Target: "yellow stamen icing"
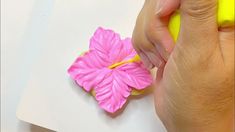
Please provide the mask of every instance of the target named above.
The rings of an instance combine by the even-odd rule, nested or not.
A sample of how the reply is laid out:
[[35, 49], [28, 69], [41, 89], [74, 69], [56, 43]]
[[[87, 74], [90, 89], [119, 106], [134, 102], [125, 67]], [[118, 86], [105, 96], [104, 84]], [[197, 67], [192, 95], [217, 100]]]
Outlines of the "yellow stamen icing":
[[121, 65], [128, 63], [127, 61], [124, 61], [120, 62], [113, 64], [107, 68], [112, 69], [113, 69]]
[[126, 61], [122, 61], [122, 62], [115, 63], [108, 67], [109, 69], [113, 69], [124, 64], [136, 62], [140, 61], [140, 57], [137, 55], [134, 56], [134, 57]]

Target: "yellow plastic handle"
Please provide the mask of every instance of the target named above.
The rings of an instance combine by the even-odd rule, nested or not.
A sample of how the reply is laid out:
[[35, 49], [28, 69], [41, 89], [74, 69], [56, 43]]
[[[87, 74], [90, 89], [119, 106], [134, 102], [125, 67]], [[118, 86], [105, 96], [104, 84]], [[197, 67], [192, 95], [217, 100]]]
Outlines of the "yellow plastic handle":
[[[218, 11], [217, 18], [218, 26], [221, 27], [226, 27], [234, 25], [234, 0], [218, 0]], [[175, 41], [177, 40], [180, 27], [180, 17], [179, 12], [174, 12], [176, 13], [172, 15], [168, 26], [171, 33]]]

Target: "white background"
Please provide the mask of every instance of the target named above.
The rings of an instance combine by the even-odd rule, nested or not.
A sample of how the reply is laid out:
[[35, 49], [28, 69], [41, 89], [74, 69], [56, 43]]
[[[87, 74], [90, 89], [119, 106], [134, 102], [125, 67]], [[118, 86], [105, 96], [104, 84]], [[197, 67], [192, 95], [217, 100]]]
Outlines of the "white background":
[[[2, 23], [1, 72], [2, 81], [1, 86], [1, 131], [8, 132], [47, 131], [21, 122], [16, 118], [16, 111], [19, 100], [23, 98], [20, 109], [20, 118], [27, 121], [36, 121], [32, 123], [53, 129], [56, 125], [56, 130], [64, 132], [82, 131], [87, 132], [98, 130], [104, 132], [108, 131], [123, 132], [133, 131], [138, 132], [165, 132], [164, 128], [155, 113], [151, 95], [141, 98], [131, 100], [122, 114], [114, 118], [107, 115], [97, 106], [96, 101], [75, 85], [69, 79], [66, 73], [66, 69], [81, 52], [87, 50], [90, 37], [98, 26], [102, 26], [106, 28], [110, 28], [118, 32], [123, 36], [131, 36], [137, 14], [141, 8], [144, 0], [54, 0], [4, 0], [2, 3]], [[45, 113], [52, 113], [53, 121], [49, 121]], [[44, 102], [45, 109], [39, 104]], [[23, 89], [25, 91], [22, 98]]]
[[30, 72], [30, 68], [33, 62], [31, 61], [34, 56], [27, 56], [32, 55], [33, 51], [26, 53], [24, 49], [34, 47], [30, 43], [26, 43], [28, 37], [26, 32], [29, 28], [31, 21], [33, 7], [35, 7], [36, 0], [1, 0], [1, 132], [49, 132], [49, 130], [33, 125], [20, 121], [16, 117], [16, 110], [23, 90], [27, 81], [28, 76]]

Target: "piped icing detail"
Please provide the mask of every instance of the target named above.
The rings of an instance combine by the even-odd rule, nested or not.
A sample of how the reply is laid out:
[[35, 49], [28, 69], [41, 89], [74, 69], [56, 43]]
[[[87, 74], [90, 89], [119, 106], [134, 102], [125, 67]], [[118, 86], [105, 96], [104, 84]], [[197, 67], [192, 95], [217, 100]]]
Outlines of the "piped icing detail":
[[68, 70], [69, 75], [75, 80], [77, 84], [81, 86], [85, 91], [90, 92], [92, 89], [95, 93], [95, 98], [98, 102], [99, 106], [103, 109], [108, 112], [113, 113], [122, 108], [130, 94], [133, 89], [138, 90], [143, 90], [152, 83], [153, 79], [150, 73], [143, 65], [131, 44], [131, 38], [120, 39], [120, 35], [111, 30], [105, 29], [99, 27], [91, 38], [90, 40], [89, 51], [83, 55], [78, 57]]

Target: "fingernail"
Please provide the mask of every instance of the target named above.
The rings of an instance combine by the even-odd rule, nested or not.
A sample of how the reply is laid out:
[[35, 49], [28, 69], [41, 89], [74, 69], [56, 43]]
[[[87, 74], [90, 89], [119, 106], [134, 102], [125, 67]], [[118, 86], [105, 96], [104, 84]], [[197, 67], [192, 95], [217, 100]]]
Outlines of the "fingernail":
[[161, 12], [166, 1], [167, 0], [158, 0], [157, 4], [156, 5], [156, 12], [155, 10], [156, 14], [160, 14], [160, 12]]
[[146, 68], [150, 70], [151, 68], [152, 70], [153, 65], [153, 63], [152, 65], [148, 58], [144, 53], [139, 53], [139, 55], [141, 59], [141, 60]]
[[155, 66], [159, 68], [163, 63], [163, 60], [162, 60], [160, 55], [158, 56], [155, 54], [151, 52], [148, 52], [147, 54], [150, 60], [154, 65]]
[[167, 51], [162, 45], [158, 44], [155, 45], [157, 51], [158, 51], [164, 60], [167, 61], [170, 55]]

